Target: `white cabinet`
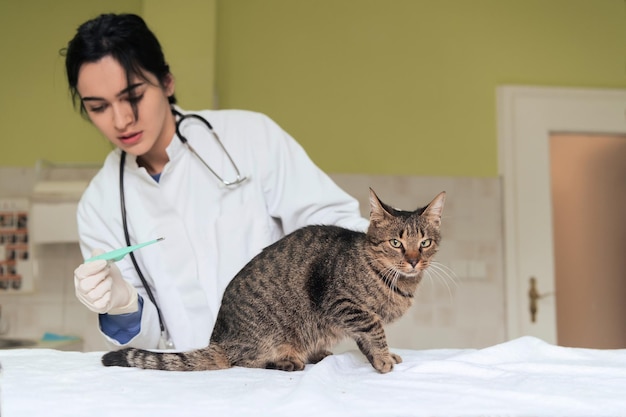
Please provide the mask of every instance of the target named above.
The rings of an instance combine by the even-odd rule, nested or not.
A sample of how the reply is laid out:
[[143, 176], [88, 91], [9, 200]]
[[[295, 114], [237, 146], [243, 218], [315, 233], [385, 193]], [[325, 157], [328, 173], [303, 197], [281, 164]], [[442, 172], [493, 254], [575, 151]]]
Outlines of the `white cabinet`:
[[31, 235], [32, 243], [37, 244], [78, 242], [78, 234], [76, 220], [77, 205], [82, 193], [88, 185], [88, 181], [46, 181], [36, 183], [31, 198]]
[[45, 161], [38, 161], [35, 171], [35, 179], [30, 198], [31, 202], [31, 218], [30, 223], [31, 243], [36, 244], [73, 243], [78, 242], [78, 236], [76, 216], [77, 206], [81, 196], [92, 178], [99, 169], [101, 165], [83, 164], [58, 164]]

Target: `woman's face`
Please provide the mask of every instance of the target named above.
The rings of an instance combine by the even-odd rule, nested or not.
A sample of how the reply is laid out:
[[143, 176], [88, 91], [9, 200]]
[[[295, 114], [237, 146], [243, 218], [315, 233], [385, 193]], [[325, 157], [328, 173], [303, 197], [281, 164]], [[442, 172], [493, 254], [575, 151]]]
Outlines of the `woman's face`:
[[[100, 130], [103, 135], [115, 145], [130, 154], [148, 159], [157, 158], [159, 154], [164, 155], [165, 149], [172, 139], [175, 132], [175, 121], [167, 98], [174, 93], [174, 81], [170, 75], [163, 87], [152, 73], [144, 72], [145, 79], [135, 76], [131, 78], [129, 86], [124, 68], [112, 56], [106, 56], [96, 62], [83, 64], [79, 70], [77, 88], [83, 104], [92, 123]], [[133, 113], [132, 101], [136, 101], [137, 119]]]

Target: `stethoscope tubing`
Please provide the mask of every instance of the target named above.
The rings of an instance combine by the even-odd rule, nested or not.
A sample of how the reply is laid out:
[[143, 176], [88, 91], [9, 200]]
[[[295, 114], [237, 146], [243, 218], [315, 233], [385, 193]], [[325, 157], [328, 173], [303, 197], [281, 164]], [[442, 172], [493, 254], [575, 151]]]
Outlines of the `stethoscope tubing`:
[[[248, 176], [242, 176], [237, 166], [214, 130], [211, 124], [203, 117], [197, 114], [189, 113], [184, 115], [175, 109], [171, 111], [178, 119], [176, 123], [176, 134], [181, 141], [197, 158], [225, 187], [232, 187], [238, 185], [247, 180]], [[211, 168], [189, 143], [187, 139], [181, 132], [181, 125], [183, 121], [192, 118], [201, 121], [209, 130], [213, 135], [235, 169], [236, 175], [236, 179], [232, 181], [226, 181]], [[119, 174], [120, 204], [124, 238], [127, 246], [131, 246], [127, 217], [127, 213], [125, 201], [124, 176], [126, 156], [126, 152], [122, 150], [120, 159]], [[130, 258], [148, 297], [155, 307], [157, 312], [162, 338], [167, 338], [167, 333], [161, 310], [149, 285], [139, 266], [134, 254], [131, 251]]]
[[[127, 246], [131, 246], [130, 238], [127, 220], [125, 200], [124, 183], [124, 173], [126, 156], [126, 152], [122, 150], [120, 161], [119, 181], [120, 193], [121, 214], [125, 241]], [[152, 291], [139, 266], [133, 252], [130, 252], [130, 257], [134, 267], [151, 302], [152, 302], [156, 309], [159, 321], [160, 328], [162, 335], [165, 331], [165, 327], [163, 318], [160, 309]]]

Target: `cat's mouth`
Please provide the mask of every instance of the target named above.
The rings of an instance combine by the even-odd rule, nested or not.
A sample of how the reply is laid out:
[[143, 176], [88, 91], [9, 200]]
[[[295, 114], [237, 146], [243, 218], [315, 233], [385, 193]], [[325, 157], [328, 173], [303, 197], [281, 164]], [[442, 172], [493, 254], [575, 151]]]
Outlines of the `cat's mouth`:
[[409, 265], [397, 271], [401, 274], [407, 278], [414, 278], [420, 276], [425, 268], [417, 267], [413, 267]]
[[426, 270], [429, 265], [428, 262], [424, 262], [420, 261], [415, 266], [410, 263], [405, 263], [399, 270], [400, 273], [408, 278], [420, 277], [422, 273]]

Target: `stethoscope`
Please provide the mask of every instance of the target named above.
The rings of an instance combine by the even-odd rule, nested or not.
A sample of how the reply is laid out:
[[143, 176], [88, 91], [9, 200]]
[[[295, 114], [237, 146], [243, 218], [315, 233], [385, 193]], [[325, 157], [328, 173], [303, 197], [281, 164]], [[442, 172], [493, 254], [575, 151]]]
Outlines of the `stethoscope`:
[[[179, 139], [197, 158], [225, 187], [233, 188], [239, 185], [249, 178], [244, 175], [242, 176], [237, 166], [210, 123], [203, 117], [197, 114], [190, 113], [184, 115], [172, 107], [172, 112], [178, 119], [175, 126], [176, 135]], [[195, 119], [201, 121], [210, 131], [234, 168], [236, 173], [236, 178], [231, 181], [225, 180], [211, 168], [189, 143], [187, 139], [181, 132], [181, 125], [183, 120]], [[130, 256], [134, 267], [150, 300], [156, 308], [160, 327], [161, 334], [159, 348], [171, 349], [175, 348], [174, 344], [170, 337], [164, 322], [161, 311], [157, 303], [153, 293], [144, 276], [138, 264], [133, 252], [131, 252]], [[124, 182], [124, 171], [126, 156], [126, 152], [122, 150], [120, 159], [119, 176], [120, 200], [122, 221], [125, 241], [127, 246], [131, 246], [130, 237], [128, 227], [125, 201]]]

